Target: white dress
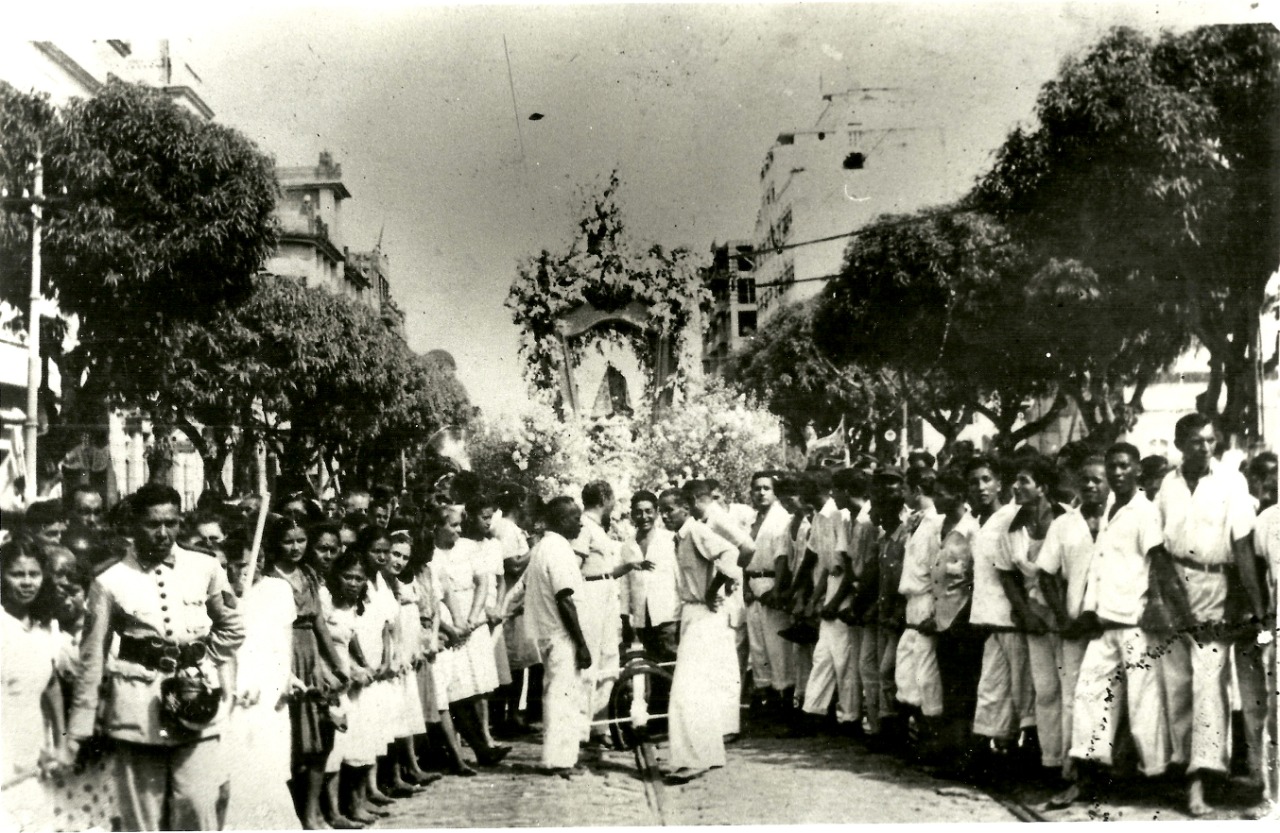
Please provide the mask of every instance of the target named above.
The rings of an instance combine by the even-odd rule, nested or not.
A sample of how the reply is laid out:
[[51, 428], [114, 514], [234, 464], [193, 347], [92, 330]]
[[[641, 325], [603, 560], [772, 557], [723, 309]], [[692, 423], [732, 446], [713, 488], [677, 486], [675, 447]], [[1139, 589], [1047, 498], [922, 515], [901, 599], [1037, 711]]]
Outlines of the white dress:
[[[360, 643], [370, 667], [376, 670], [383, 662], [382, 633], [387, 624], [398, 621], [399, 606], [394, 594], [380, 574], [370, 581], [362, 625], [357, 630]], [[373, 744], [377, 755], [386, 755], [386, 747], [395, 741], [402, 719], [403, 704], [396, 679], [375, 680], [362, 694], [362, 699], [369, 700], [368, 707], [376, 717], [373, 723]]]
[[398, 640], [402, 669], [400, 674], [394, 681], [398, 690], [402, 706], [399, 711], [402, 726], [396, 733], [397, 738], [410, 737], [426, 732], [423, 704], [418, 681], [418, 669], [414, 667], [414, 661], [422, 655], [422, 627], [417, 595], [419, 589], [416, 582], [401, 582], [399, 587], [400, 597], [398, 606], [399, 628]]
[[221, 741], [223, 757], [230, 764], [230, 793], [226, 829], [302, 829], [287, 784], [291, 776], [291, 728], [289, 710], [283, 698], [287, 694], [292, 664], [293, 622], [296, 616], [292, 586], [282, 578], [263, 577], [247, 590], [238, 603], [245, 627], [245, 640], [237, 655], [237, 687], [256, 687], [260, 695], [254, 706], [234, 706]]
[[36, 777], [41, 750], [50, 744], [51, 732], [45, 721], [41, 703], [42, 695], [54, 676], [56, 662], [63, 651], [64, 640], [55, 621], [48, 626], [33, 625], [28, 627], [5, 611], [0, 611], [0, 766], [3, 778], [0, 794], [0, 830], [80, 830], [93, 826], [94, 807], [86, 796], [83, 808], [67, 800], [61, 783]]
[[[327, 587], [320, 588], [321, 614], [324, 618], [335, 653], [339, 660], [341, 670], [349, 676], [352, 664], [349, 658], [349, 647], [356, 628], [357, 616], [354, 604], [344, 609], [335, 608], [332, 597]], [[360, 729], [355, 714], [359, 692], [350, 688], [339, 695], [338, 712], [347, 719], [347, 731], [335, 731], [333, 747], [327, 759], [325, 769], [326, 773], [338, 772], [347, 756], [360, 742], [354, 735], [354, 730]]]
[[[475, 593], [474, 581], [478, 572], [483, 572], [485, 555], [478, 542], [468, 539], [460, 539], [451, 550], [436, 549], [432, 564], [439, 569], [438, 578], [443, 588], [445, 600], [455, 625], [468, 622]], [[467, 641], [454, 652], [452, 674], [448, 694], [450, 703], [488, 693], [497, 687], [498, 679], [489, 629], [486, 625], [468, 634]]]

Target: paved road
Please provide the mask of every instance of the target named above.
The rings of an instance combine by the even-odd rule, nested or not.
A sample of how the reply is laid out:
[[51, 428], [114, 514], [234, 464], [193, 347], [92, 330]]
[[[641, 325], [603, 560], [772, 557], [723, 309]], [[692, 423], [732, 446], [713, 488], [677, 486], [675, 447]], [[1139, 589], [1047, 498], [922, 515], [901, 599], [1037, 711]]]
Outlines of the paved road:
[[[748, 738], [730, 747], [729, 765], [687, 785], [659, 787], [667, 825], [776, 824], [893, 822], [897, 823], [1015, 821], [1015, 817], [989, 796], [971, 787], [938, 780], [885, 757], [866, 753], [843, 741]], [[609, 752], [587, 763], [591, 773], [569, 781], [537, 774], [538, 747], [532, 742], [517, 742], [507, 764], [470, 779], [447, 777], [419, 796], [398, 801], [380, 828], [437, 827], [648, 826], [661, 824], [652, 796], [648, 797], [631, 753]]]

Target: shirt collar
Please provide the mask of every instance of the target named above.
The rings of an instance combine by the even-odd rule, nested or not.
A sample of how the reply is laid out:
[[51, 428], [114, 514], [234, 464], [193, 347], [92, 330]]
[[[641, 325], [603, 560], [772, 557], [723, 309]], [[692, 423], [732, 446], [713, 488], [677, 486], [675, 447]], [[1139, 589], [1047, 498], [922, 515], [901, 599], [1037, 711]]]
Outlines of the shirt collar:
[[[158, 566], [162, 564], [171, 568], [175, 566], [176, 560], [176, 552], [179, 548], [177, 544], [173, 544], [165, 557], [156, 562], [151, 563], [149, 566]], [[148, 566], [144, 566], [140, 559], [137, 558], [136, 550], [130, 550], [128, 557], [141, 569], [148, 569]]]

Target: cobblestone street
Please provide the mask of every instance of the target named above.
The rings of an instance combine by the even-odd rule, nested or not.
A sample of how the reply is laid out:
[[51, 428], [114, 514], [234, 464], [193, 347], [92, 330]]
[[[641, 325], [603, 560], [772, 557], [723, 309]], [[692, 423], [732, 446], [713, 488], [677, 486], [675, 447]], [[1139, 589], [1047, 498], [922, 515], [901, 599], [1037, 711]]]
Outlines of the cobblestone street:
[[[1175, 779], [1123, 781], [1110, 785], [1102, 803], [1082, 803], [1065, 810], [1046, 812], [1041, 809], [1051, 790], [1034, 786], [992, 793], [968, 784], [942, 779], [887, 755], [870, 752], [856, 741], [831, 737], [784, 738], [763, 727], [729, 747], [729, 765], [687, 785], [646, 787], [632, 753], [611, 751], [582, 758], [590, 773], [568, 781], [539, 774], [537, 736], [515, 741], [507, 763], [471, 778], [446, 777], [420, 796], [398, 801], [380, 828], [545, 827], [693, 825], [1067, 821], [1114, 820], [1121, 821], [1190, 820], [1181, 807], [1181, 786]], [[1247, 790], [1235, 779], [1221, 790], [1212, 820], [1238, 819], [1248, 806]], [[665, 747], [658, 748], [659, 762], [665, 764]]]

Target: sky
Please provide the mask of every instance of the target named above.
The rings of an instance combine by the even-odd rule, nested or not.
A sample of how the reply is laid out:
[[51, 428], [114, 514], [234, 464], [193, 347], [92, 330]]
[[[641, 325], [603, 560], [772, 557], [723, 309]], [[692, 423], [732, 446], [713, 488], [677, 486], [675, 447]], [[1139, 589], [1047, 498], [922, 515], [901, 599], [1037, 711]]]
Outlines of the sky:
[[629, 224], [637, 236], [706, 253], [714, 241], [749, 236], [760, 201], [758, 170], [777, 133], [811, 125], [821, 109], [820, 93], [855, 86], [892, 86], [910, 89], [920, 118], [945, 130], [948, 162], [972, 181], [1011, 128], [1030, 119], [1037, 91], [1072, 56], [1118, 23], [1150, 31], [1224, 21], [1265, 19], [1275, 4], [1218, 0], [1214, 2], [936, 3], [420, 6], [223, 2], [174, 18], [171, 4], [137, 22], [174, 40], [204, 82], [201, 93], [221, 122], [239, 129], [283, 165], [314, 164], [321, 150], [331, 151], [353, 196], [343, 207], [343, 241], [353, 249], [371, 249], [380, 236], [391, 259], [392, 296], [406, 313], [407, 340], [418, 352], [441, 347], [454, 355], [472, 399], [489, 413], [511, 410], [524, 400], [516, 329], [503, 302], [519, 261], [531, 254], [568, 243], [581, 195], [618, 168]]

